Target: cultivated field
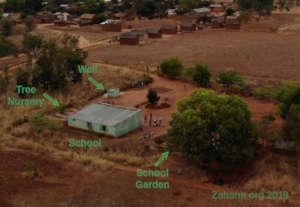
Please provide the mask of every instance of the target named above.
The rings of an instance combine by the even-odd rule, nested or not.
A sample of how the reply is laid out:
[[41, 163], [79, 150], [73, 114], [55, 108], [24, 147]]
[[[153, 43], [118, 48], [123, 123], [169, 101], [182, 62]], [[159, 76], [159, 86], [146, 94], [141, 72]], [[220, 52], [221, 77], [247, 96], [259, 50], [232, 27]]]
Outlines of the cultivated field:
[[[155, 67], [165, 58], [179, 56], [184, 62], [186, 67], [191, 66], [197, 62], [202, 61], [207, 64], [214, 73], [228, 70], [232, 70], [247, 76], [254, 81], [259, 80], [267, 81], [271, 83], [276, 83], [282, 80], [294, 79], [300, 76], [299, 68], [300, 62], [298, 55], [300, 52], [300, 39], [296, 32], [289, 35], [285, 35], [277, 32], [254, 32], [250, 25], [240, 31], [230, 31], [207, 29], [197, 31], [193, 33], [186, 33], [181, 35], [171, 36], [166, 36], [162, 39], [158, 40], [149, 40], [146, 45], [138, 46], [132, 46], [114, 45], [110, 47], [89, 51], [89, 61], [101, 61], [109, 63], [124, 65], [134, 65], [144, 69], [146, 64]], [[262, 25], [271, 20], [263, 20], [259, 23], [252, 23]], [[283, 18], [282, 26], [290, 19]], [[279, 18], [277, 16], [274, 21]]]

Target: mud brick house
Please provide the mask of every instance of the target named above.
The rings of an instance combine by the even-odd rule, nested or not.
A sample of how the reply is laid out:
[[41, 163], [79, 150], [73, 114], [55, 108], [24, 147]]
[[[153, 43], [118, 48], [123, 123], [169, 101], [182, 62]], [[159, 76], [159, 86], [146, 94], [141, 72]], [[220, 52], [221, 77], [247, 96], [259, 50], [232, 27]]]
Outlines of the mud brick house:
[[226, 11], [225, 10], [224, 6], [220, 4], [211, 4], [210, 6], [211, 12], [218, 13]]
[[146, 30], [147, 33], [149, 38], [155, 39], [162, 38], [162, 34], [160, 30], [158, 29], [150, 29]]
[[212, 18], [211, 22], [212, 24], [211, 23], [212, 28], [220, 28], [224, 27], [225, 19], [225, 17], [223, 16], [220, 16]]
[[92, 23], [93, 17], [94, 19], [94, 14], [90, 14], [87, 13], [83, 14], [80, 16], [80, 26], [91, 25]]
[[102, 24], [102, 30], [108, 32], [121, 32], [122, 30], [122, 26], [119, 22], [115, 21], [113, 22], [111, 22], [106, 24]]
[[124, 33], [120, 35], [120, 44], [123, 45], [138, 45], [139, 43], [139, 37], [137, 33], [133, 32], [128, 32], [130, 33]]
[[178, 30], [177, 29], [177, 25], [165, 25], [161, 26], [160, 30], [162, 34], [177, 34]]
[[228, 29], [239, 30], [241, 25], [239, 20], [237, 19], [226, 19], [225, 24], [225, 28]]
[[180, 30], [182, 31], [189, 32], [196, 31], [196, 25], [192, 23], [182, 23], [180, 26]]
[[120, 106], [114, 106], [109, 104], [99, 103], [94, 103], [79, 111], [72, 114], [68, 117], [68, 126], [89, 131], [98, 133], [103, 134], [114, 137], [119, 137], [142, 127], [142, 123], [141, 119], [142, 117], [142, 113], [140, 109], [133, 109]]

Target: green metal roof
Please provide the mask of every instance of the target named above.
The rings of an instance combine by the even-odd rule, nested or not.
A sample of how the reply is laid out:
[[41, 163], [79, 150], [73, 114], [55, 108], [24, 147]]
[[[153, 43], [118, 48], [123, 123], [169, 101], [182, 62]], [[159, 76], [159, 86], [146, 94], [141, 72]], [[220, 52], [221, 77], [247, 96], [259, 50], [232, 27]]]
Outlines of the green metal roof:
[[74, 113], [69, 116], [68, 115], [68, 119], [73, 119], [85, 121], [85, 122], [96, 123], [107, 126], [113, 126], [126, 119], [132, 116], [140, 111], [139, 109], [134, 109], [118, 106], [114, 106], [109, 104], [99, 103], [94, 103]]

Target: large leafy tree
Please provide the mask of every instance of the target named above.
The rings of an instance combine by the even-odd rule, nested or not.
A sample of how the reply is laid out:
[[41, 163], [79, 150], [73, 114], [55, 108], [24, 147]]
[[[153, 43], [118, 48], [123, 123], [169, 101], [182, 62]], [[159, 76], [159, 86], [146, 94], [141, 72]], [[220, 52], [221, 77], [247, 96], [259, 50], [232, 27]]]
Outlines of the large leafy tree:
[[206, 87], [208, 87], [210, 83], [211, 74], [209, 70], [207, 65], [200, 62], [193, 67], [194, 68], [189, 69], [188, 74], [192, 77], [194, 82], [195, 82], [201, 86]]
[[7, 0], [4, 7], [5, 11], [12, 12], [18, 12], [31, 13], [35, 13], [41, 10], [42, 8], [42, 4], [43, 0]]
[[32, 84], [37, 87], [41, 87], [48, 90], [53, 90], [62, 89], [66, 87], [69, 82], [75, 83], [81, 81], [82, 75], [77, 69], [79, 65], [83, 65], [85, 60], [88, 54], [77, 46], [78, 38], [71, 36], [66, 35], [58, 41], [59, 40], [46, 40], [41, 36], [37, 35], [25, 34], [23, 42], [23, 49], [30, 58], [34, 57], [36, 60], [35, 64], [33, 67]]
[[248, 159], [253, 157], [255, 152], [256, 139], [254, 126], [251, 120], [251, 114], [246, 103], [240, 98], [236, 96], [220, 95], [216, 95], [212, 90], [196, 90], [187, 97], [181, 100], [177, 104], [178, 112], [172, 114], [172, 119], [170, 123], [171, 127], [168, 131], [166, 138], [168, 148], [172, 151], [179, 151], [191, 161], [198, 159], [209, 161], [218, 161], [224, 163], [235, 164], [239, 164]]

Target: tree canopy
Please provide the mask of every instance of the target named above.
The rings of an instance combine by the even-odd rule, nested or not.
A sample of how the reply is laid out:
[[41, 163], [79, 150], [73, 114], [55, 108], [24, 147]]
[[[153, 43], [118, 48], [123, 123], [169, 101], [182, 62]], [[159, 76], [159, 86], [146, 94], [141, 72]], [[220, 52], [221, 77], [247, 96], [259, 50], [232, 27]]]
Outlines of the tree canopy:
[[283, 128], [283, 130], [285, 138], [300, 141], [300, 83], [299, 81], [297, 82], [289, 82], [283, 85], [283, 86], [280, 90], [277, 96], [277, 100], [279, 101], [278, 107], [279, 107], [281, 113], [281, 117], [285, 119], [285, 124]]
[[182, 61], [177, 57], [175, 58], [166, 59], [160, 64], [161, 70], [161, 72], [166, 75], [170, 78], [175, 78], [181, 75], [181, 73], [184, 67]]
[[28, 56], [36, 58], [36, 62], [33, 68], [32, 75], [32, 84], [36, 87], [41, 87], [47, 90], [53, 90], [62, 89], [66, 87], [69, 82], [76, 82], [81, 81], [82, 75], [77, 69], [79, 65], [84, 65], [84, 62], [87, 56], [86, 52], [85, 52], [77, 46], [78, 38], [71, 36], [65, 36], [61, 39], [59, 41], [54, 39], [48, 40], [44, 40], [43, 36], [27, 34], [24, 37], [23, 45], [23, 49]]
[[224, 163], [239, 164], [248, 159], [253, 157], [255, 152], [256, 136], [254, 125], [251, 120], [251, 114], [246, 103], [242, 99], [237, 96], [217, 95], [211, 90], [195, 90], [188, 97], [181, 100], [177, 103], [178, 112], [172, 114], [172, 119], [170, 123], [171, 127], [166, 136], [167, 145], [170, 151], [179, 151], [190, 160], [194, 160], [199, 159], [209, 161], [218, 161]]

